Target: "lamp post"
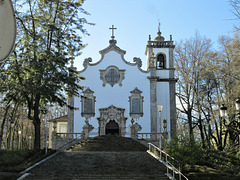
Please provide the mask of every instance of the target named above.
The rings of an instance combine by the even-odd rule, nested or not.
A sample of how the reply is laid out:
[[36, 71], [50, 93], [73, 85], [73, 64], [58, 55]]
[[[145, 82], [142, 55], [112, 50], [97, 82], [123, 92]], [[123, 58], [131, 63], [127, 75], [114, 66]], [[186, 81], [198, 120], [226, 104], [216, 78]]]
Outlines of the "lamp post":
[[[238, 124], [239, 130], [240, 128], [240, 98], [238, 98], [235, 103], [236, 108], [237, 112]], [[240, 150], [240, 131], [239, 133], [239, 152]]]
[[162, 131], [161, 118], [161, 114], [163, 107], [162, 105], [158, 105], [157, 107], [158, 107], [159, 116], [160, 126], [160, 133], [159, 144], [159, 148], [162, 149]]
[[233, 127], [237, 132], [238, 130], [239, 138], [239, 151], [240, 149], [240, 98], [238, 98], [235, 103], [237, 114], [237, 122], [236, 120], [232, 121], [227, 125], [226, 124], [226, 119], [225, 119], [227, 115], [227, 107], [224, 106], [224, 104], [221, 105], [220, 110], [220, 117], [223, 118], [224, 125]]
[[29, 136], [29, 147], [30, 151], [32, 148], [32, 138], [33, 137]]
[[45, 145], [45, 154], [47, 154], [48, 148], [48, 130], [49, 124], [48, 126], [49, 116], [49, 108], [47, 104], [47, 113], [45, 119], [45, 123], [46, 133], [45, 142], [46, 140]]
[[19, 137], [19, 149], [21, 149], [21, 130], [18, 131]]

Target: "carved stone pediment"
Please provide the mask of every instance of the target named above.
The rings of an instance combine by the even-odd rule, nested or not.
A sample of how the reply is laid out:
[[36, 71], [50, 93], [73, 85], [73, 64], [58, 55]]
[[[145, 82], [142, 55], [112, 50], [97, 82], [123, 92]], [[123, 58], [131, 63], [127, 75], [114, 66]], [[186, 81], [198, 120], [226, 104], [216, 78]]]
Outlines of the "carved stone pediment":
[[100, 118], [98, 118], [102, 121], [106, 121], [107, 123], [111, 120], [115, 120], [118, 124], [119, 123], [123, 120], [126, 120], [125, 116], [124, 118], [124, 113], [125, 109], [119, 108], [112, 105], [110, 107], [106, 108], [101, 108], [99, 109], [100, 113]]
[[112, 105], [107, 108], [101, 108], [99, 109], [100, 113], [100, 117], [98, 118], [97, 118], [99, 122], [99, 134], [101, 135], [105, 135], [105, 131], [107, 123], [111, 122], [109, 121], [114, 121], [119, 125], [120, 133], [121, 136], [125, 136], [126, 132], [126, 122], [127, 118], [125, 117], [124, 116], [125, 109], [116, 107], [113, 105]]

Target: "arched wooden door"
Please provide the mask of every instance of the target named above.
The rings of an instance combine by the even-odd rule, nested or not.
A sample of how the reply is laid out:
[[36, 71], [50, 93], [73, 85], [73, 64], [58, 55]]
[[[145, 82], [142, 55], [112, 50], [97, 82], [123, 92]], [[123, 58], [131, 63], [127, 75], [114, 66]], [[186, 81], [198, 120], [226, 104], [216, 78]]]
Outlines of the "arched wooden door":
[[119, 129], [119, 127], [118, 122], [117, 124], [114, 120], [110, 120], [106, 125], [106, 129], [105, 127], [106, 131], [106, 136], [108, 134], [115, 135], [119, 135], [120, 134]]

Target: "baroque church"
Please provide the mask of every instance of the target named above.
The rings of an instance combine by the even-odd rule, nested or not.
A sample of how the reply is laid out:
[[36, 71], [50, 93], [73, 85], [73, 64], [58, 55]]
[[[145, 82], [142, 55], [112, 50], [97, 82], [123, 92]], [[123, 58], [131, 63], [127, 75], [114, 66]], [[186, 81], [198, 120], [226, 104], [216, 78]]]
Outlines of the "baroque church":
[[[93, 136], [111, 134], [117, 134], [123, 136], [130, 136], [132, 126], [135, 125], [137, 133], [156, 133], [163, 132], [163, 119], [165, 122], [165, 130], [168, 132], [169, 136], [176, 131], [176, 110], [175, 89], [176, 79], [174, 75], [174, 67], [173, 50], [175, 46], [173, 43], [172, 37], [170, 34], [170, 40], [165, 40], [159, 28], [156, 37], [152, 40], [150, 34], [146, 47], [146, 52], [147, 70], [142, 69], [142, 59], [134, 57], [132, 63], [124, 58], [126, 51], [117, 46], [117, 41], [114, 35], [115, 26], [111, 26], [112, 34], [108, 47], [100, 51], [101, 59], [93, 64], [91, 58], [84, 59], [83, 68], [79, 73], [87, 79], [81, 82], [81, 86], [85, 87], [80, 97], [73, 97], [69, 99], [69, 103], [79, 109], [77, 110], [69, 110], [67, 121], [58, 121], [56, 131], [62, 133], [73, 133], [82, 132], [86, 137]], [[54, 126], [50, 122], [50, 130]], [[159, 113], [159, 107], [161, 107], [161, 113]]]

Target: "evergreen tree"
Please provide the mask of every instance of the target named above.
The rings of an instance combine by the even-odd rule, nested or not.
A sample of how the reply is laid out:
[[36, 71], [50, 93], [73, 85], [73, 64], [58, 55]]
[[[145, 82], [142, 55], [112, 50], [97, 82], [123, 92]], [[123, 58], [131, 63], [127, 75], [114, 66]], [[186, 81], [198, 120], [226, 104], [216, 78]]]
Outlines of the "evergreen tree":
[[41, 126], [40, 114], [47, 112], [45, 107], [47, 103], [57, 103], [61, 106], [67, 105], [67, 101], [65, 93], [70, 96], [74, 95], [79, 96], [79, 91], [83, 88], [79, 85], [79, 81], [83, 79], [77, 72], [75, 68], [69, 67], [70, 62], [77, 56], [81, 55], [81, 50], [86, 45], [83, 45], [81, 35], [88, 35], [87, 31], [83, 28], [84, 24], [89, 24], [85, 18], [81, 18], [80, 15], [89, 15], [82, 7], [84, 0], [17, 0], [16, 16], [18, 28], [18, 39], [13, 57], [11, 57], [1, 73], [1, 80], [2, 90], [6, 92], [5, 101], [8, 102], [14, 101], [24, 103], [28, 111], [28, 118], [33, 121], [35, 129], [35, 134], [34, 149], [40, 149], [40, 124]]

